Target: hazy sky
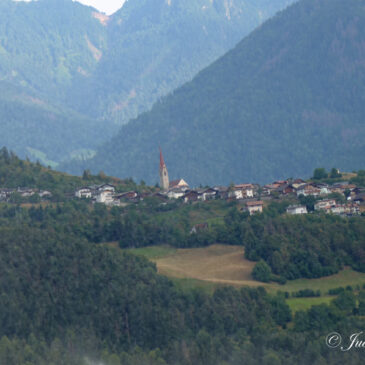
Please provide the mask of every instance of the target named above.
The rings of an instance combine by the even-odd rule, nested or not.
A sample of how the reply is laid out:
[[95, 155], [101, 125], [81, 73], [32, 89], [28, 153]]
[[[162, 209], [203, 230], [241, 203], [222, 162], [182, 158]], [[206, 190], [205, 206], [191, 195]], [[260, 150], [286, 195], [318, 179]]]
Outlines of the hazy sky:
[[88, 5], [90, 5], [103, 12], [109, 15], [121, 8], [125, 1], [126, 0], [76, 0], [79, 2]]
[[[74, 0], [72, 1], [77, 1], [86, 5], [88, 5], [92, 6], [101, 11], [109, 15], [120, 9], [126, 0]], [[33, 0], [12, 0], [15, 1], [24, 1], [28, 2]]]

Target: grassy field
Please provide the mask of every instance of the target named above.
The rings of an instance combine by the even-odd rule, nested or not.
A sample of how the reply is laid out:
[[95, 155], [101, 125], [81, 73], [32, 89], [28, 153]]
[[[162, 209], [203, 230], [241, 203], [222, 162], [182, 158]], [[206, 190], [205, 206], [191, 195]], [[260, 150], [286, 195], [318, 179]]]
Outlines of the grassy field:
[[255, 263], [245, 259], [243, 246], [229, 246], [216, 244], [208, 247], [188, 249], [178, 249], [168, 246], [157, 246], [127, 250], [132, 253], [144, 256], [155, 263], [160, 274], [167, 276], [181, 289], [198, 289], [212, 294], [217, 287], [228, 285], [239, 287], [248, 286], [253, 287], [264, 286], [268, 292], [273, 293], [279, 291], [292, 293], [304, 289], [320, 290], [322, 296], [313, 298], [288, 298], [287, 302], [293, 312], [309, 309], [313, 305], [331, 302], [335, 297], [327, 295], [330, 289], [351, 285], [354, 289], [358, 285], [362, 287], [365, 283], [365, 274], [354, 271], [350, 268], [346, 268], [337, 274], [317, 279], [301, 279], [289, 281], [284, 285], [273, 283], [267, 284], [255, 281], [251, 275]]
[[363, 286], [365, 283], [365, 274], [363, 273], [357, 272], [349, 268], [346, 268], [337, 274], [326, 277], [315, 279], [299, 279], [291, 281], [288, 281], [285, 285], [271, 284], [268, 290], [271, 291], [276, 291], [278, 290], [291, 292], [296, 291], [307, 288], [315, 291], [320, 290], [323, 295], [327, 294], [328, 290], [339, 287], [345, 287], [349, 285], [354, 287], [358, 285]]
[[255, 264], [245, 259], [243, 248], [239, 246], [229, 246], [216, 244], [205, 248], [183, 249], [177, 249], [176, 252], [172, 253], [154, 260], [156, 262], [159, 273], [174, 278], [189, 278], [216, 284], [226, 284], [238, 286], [257, 286], [258, 283], [252, 279], [251, 272]]
[[170, 246], [149, 246], [151, 247], [146, 247], [134, 249], [126, 249], [127, 252], [130, 252], [137, 255], [143, 256], [153, 261], [154, 260], [170, 256], [176, 253], [177, 249]]
[[286, 300], [287, 303], [292, 311], [293, 312], [295, 312], [301, 310], [306, 310], [310, 309], [311, 306], [316, 305], [324, 304], [328, 304], [336, 297], [332, 296], [322, 296], [324, 297], [304, 298], [290, 298]]
[[244, 249], [240, 246], [232, 246], [216, 244], [211, 246], [202, 248], [182, 249], [178, 249], [168, 246], [156, 246], [126, 250], [132, 253], [142, 255], [156, 263], [159, 273], [174, 279], [176, 283], [180, 280], [185, 281], [184, 287], [200, 287], [206, 285], [210, 286], [215, 285], [252, 286], [264, 286], [269, 292], [283, 291], [292, 292], [309, 288], [313, 290], [320, 290], [322, 295], [326, 295], [329, 289], [340, 287], [353, 286], [365, 284], [365, 274], [346, 268], [339, 273], [331, 276], [317, 279], [300, 279], [289, 281], [284, 285], [280, 285], [275, 283], [266, 284], [255, 281], [250, 275], [255, 263], [244, 258]]

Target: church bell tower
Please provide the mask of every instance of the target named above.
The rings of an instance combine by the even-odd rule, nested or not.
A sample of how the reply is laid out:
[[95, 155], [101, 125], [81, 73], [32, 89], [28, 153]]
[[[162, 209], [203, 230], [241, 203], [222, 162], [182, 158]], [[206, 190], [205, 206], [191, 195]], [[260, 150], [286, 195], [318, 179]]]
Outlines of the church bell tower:
[[169, 181], [168, 172], [164, 160], [161, 149], [160, 147], [160, 166], [159, 170], [160, 182], [160, 186], [162, 190], [167, 191], [169, 188]]

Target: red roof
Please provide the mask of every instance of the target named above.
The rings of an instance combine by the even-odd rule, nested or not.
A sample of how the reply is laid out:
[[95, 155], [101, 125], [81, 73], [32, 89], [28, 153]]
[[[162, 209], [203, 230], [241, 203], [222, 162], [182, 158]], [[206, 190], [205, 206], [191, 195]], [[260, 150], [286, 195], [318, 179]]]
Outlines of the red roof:
[[251, 202], [246, 202], [246, 205], [249, 206], [262, 206], [264, 204], [263, 201], [249, 201]]
[[188, 186], [188, 184], [184, 181], [182, 180], [184, 179], [177, 179], [179, 180], [174, 180], [169, 183], [170, 188], [176, 187], [181, 183], [182, 186]]

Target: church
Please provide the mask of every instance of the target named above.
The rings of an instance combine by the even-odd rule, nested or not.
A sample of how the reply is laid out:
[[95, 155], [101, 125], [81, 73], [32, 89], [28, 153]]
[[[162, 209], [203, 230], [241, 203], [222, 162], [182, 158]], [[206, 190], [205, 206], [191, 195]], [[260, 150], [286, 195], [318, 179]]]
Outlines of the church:
[[189, 186], [185, 180], [181, 179], [175, 180], [170, 182], [169, 179], [167, 168], [164, 160], [161, 148], [160, 149], [160, 165], [159, 170], [160, 182], [160, 186], [163, 191], [167, 191], [170, 189], [185, 189], [189, 188]]

